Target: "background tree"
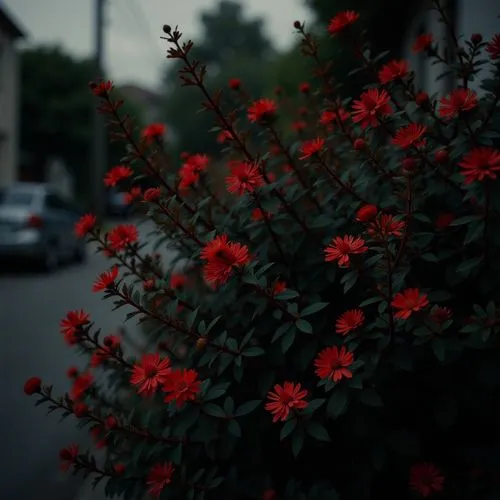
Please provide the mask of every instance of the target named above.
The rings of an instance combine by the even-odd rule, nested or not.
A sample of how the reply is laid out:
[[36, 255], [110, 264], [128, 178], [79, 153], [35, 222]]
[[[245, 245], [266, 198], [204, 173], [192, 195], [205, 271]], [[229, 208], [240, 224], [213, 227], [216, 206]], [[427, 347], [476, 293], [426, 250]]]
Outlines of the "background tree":
[[[27, 166], [35, 173], [35, 177], [42, 179], [45, 166], [50, 158], [57, 157], [63, 160], [74, 177], [77, 198], [84, 203], [88, 200], [90, 185], [89, 165], [92, 141], [93, 112], [95, 101], [88, 88], [88, 83], [94, 77], [93, 64], [90, 59], [77, 59], [57, 46], [40, 46], [25, 50], [21, 55], [21, 149], [27, 156]], [[108, 161], [111, 165], [117, 163], [123, 155], [120, 147], [113, 143], [108, 148]], [[127, 111], [140, 120], [140, 115], [132, 103], [125, 103]]]
[[[200, 38], [193, 49], [193, 57], [208, 64], [207, 87], [212, 90], [227, 86], [228, 79], [240, 78], [248, 92], [254, 95], [261, 95], [269, 86], [268, 70], [270, 61], [275, 57], [275, 52], [269, 40], [263, 32], [264, 23], [262, 19], [247, 19], [240, 4], [232, 1], [222, 0], [214, 10], [203, 11], [200, 16], [202, 27]], [[177, 151], [204, 152], [215, 155], [220, 150], [213, 135], [203, 133], [213, 125], [213, 117], [205, 113], [197, 113], [200, 107], [196, 91], [189, 88], [180, 88], [178, 75], [179, 65], [174, 63], [167, 70], [164, 81], [165, 97], [165, 114], [166, 120], [176, 132]]]

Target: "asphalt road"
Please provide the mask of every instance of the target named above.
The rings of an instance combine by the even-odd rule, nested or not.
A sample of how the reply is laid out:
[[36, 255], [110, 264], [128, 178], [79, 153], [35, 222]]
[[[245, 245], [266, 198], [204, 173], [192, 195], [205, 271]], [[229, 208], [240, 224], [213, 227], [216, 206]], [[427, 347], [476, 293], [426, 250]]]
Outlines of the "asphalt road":
[[[0, 499], [5, 500], [37, 500], [44, 498], [55, 500], [70, 500], [81, 497], [81, 481], [59, 471], [58, 450], [75, 442], [85, 445], [88, 441], [87, 433], [77, 430], [73, 416], [60, 423], [57, 414], [46, 416], [46, 406], [34, 407], [34, 400], [23, 393], [23, 384], [29, 376], [40, 376], [43, 381], [54, 385], [55, 395], [68, 390], [70, 385], [65, 373], [69, 366], [83, 367], [84, 361], [66, 345], [59, 331], [59, 322], [69, 310], [84, 308], [102, 329], [104, 334], [115, 332], [118, 326], [123, 324], [124, 310], [112, 312], [110, 303], [91, 291], [93, 281], [99, 273], [109, 268], [109, 261], [90, 251], [86, 265], [63, 267], [51, 276], [24, 270], [20, 267], [0, 271], [0, 323], [1, 327], [0, 354]], [[140, 227], [140, 235], [145, 235], [151, 226]], [[168, 260], [171, 254], [162, 252]], [[128, 324], [127, 329], [135, 327]]]

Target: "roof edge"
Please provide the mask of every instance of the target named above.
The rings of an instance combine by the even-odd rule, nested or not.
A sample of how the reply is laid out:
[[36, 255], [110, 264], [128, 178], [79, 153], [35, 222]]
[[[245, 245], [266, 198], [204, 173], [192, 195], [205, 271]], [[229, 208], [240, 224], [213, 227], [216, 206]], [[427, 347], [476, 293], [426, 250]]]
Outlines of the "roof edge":
[[23, 30], [20, 26], [14, 19], [12, 15], [8, 10], [4, 4], [0, 4], [0, 25], [4, 26], [13, 38], [22, 38], [26, 36], [25, 32]]

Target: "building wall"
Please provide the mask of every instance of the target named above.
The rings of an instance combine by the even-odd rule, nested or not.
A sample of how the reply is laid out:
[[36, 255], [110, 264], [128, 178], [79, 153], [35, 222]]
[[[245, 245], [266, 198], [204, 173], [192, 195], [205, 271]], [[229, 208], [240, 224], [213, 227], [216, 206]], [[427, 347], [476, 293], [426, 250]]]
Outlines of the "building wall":
[[7, 186], [16, 180], [17, 176], [18, 153], [19, 147], [19, 78], [18, 55], [12, 40], [6, 33], [0, 32], [0, 137], [2, 137], [0, 144], [0, 187]]
[[[449, 77], [437, 81], [437, 77], [443, 73], [444, 66], [440, 64], [431, 65], [429, 59], [423, 54], [416, 55], [411, 53], [411, 47], [418, 34], [423, 32], [432, 33], [439, 42], [440, 54], [445, 46], [452, 43], [447, 33], [446, 26], [438, 21], [439, 17], [438, 13], [430, 10], [432, 2], [428, 0], [424, 0], [419, 14], [413, 20], [409, 27], [404, 44], [404, 54], [409, 60], [412, 67], [417, 73], [417, 85], [430, 94], [437, 93], [441, 95], [445, 94], [458, 83]], [[498, 18], [500, 14], [500, 0], [454, 0], [451, 4], [451, 12], [455, 10], [455, 22], [457, 35], [463, 34], [465, 38], [461, 41], [469, 39], [473, 33], [481, 33], [486, 41], [491, 39], [494, 34], [500, 32], [500, 22]], [[477, 80], [469, 83], [471, 88], [481, 93], [478, 82], [485, 77], [490, 70], [484, 69]]]

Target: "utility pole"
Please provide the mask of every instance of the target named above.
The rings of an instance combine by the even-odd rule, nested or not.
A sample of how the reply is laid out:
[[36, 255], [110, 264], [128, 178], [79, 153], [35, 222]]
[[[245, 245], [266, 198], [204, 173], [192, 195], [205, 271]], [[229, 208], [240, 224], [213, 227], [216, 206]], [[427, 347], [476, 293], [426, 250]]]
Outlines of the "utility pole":
[[[94, 100], [94, 107], [93, 139], [92, 148], [91, 163], [92, 207], [95, 214], [101, 218], [104, 214], [105, 203], [104, 205], [105, 192], [103, 178], [105, 174], [107, 159], [107, 137], [104, 116], [97, 111], [97, 100]], [[106, 0], [95, 0], [94, 41], [94, 82], [104, 78], [104, 66], [103, 62], [104, 42], [104, 8]]]

